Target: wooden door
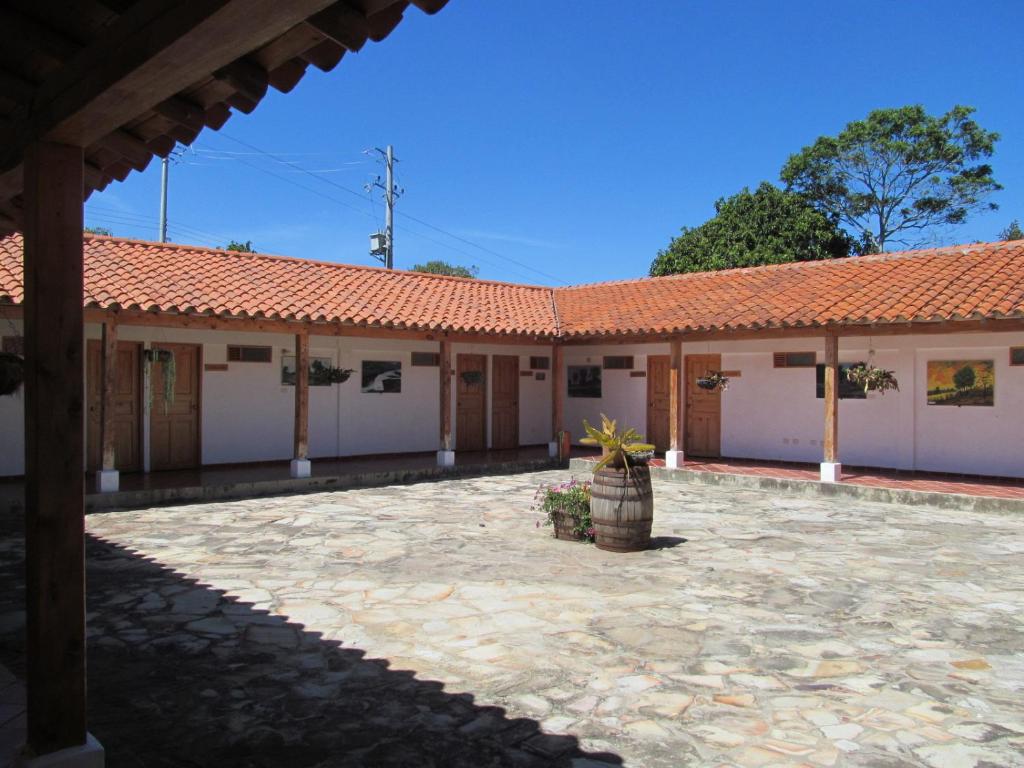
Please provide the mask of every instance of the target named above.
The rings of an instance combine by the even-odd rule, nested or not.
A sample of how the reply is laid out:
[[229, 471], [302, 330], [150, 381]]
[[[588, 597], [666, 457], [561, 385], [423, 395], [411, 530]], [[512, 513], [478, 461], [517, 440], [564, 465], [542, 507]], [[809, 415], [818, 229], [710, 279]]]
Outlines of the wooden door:
[[684, 448], [687, 455], [702, 457], [718, 457], [720, 453], [721, 409], [721, 394], [719, 390], [709, 391], [697, 387], [697, 380], [708, 372], [721, 370], [721, 355], [687, 355], [686, 360], [686, 413], [685, 417], [686, 431]]
[[477, 451], [486, 450], [486, 356], [475, 354], [458, 354], [457, 358], [456, 437], [456, 451]]
[[670, 441], [670, 355], [652, 355], [647, 357], [647, 425], [645, 438], [646, 442], [654, 444], [657, 451], [668, 451]]
[[152, 403], [150, 415], [150, 460], [152, 470], [181, 469], [200, 465], [200, 378], [199, 373], [200, 349], [197, 345], [179, 344], [158, 344], [157, 348], [171, 351], [174, 356], [175, 377], [173, 402], [166, 402], [164, 394], [164, 378], [167, 367], [163, 362], [153, 362], [150, 366], [150, 379], [152, 391]]
[[[120, 471], [139, 471], [142, 467], [140, 444], [141, 386], [140, 345], [132, 342], [119, 342], [117, 346], [117, 357], [114, 410], [115, 468]], [[100, 470], [102, 461], [101, 429], [102, 397], [102, 342], [89, 339], [87, 352], [86, 386], [87, 402], [86, 443], [87, 471]]]
[[517, 448], [519, 444], [519, 356], [503, 355], [495, 355], [492, 359], [492, 402], [491, 441], [493, 449], [506, 449]]

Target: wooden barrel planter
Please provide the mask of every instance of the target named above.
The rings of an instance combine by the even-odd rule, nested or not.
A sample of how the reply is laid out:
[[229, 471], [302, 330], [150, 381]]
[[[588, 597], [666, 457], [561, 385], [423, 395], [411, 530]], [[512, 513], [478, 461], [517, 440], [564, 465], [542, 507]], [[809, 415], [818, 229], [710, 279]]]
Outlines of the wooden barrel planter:
[[653, 495], [649, 467], [645, 465], [635, 465], [630, 468], [628, 477], [624, 469], [608, 467], [599, 470], [595, 473], [591, 493], [591, 513], [595, 534], [595, 544], [599, 549], [616, 552], [632, 552], [649, 548], [653, 518]]
[[560, 512], [553, 515], [553, 525], [555, 538], [562, 540], [580, 541], [583, 537], [573, 531], [577, 521], [569, 514], [564, 512]]

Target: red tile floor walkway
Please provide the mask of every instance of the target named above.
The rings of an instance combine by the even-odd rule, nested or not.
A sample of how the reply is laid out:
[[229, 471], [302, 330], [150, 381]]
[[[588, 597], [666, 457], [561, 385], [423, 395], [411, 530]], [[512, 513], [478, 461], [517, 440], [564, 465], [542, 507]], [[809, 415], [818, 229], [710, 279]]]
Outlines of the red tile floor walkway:
[[[844, 465], [842, 479], [845, 484], [913, 491], [961, 494], [986, 497], [1024, 500], [1024, 479], [1000, 478], [927, 472], [906, 471], [872, 468], [850, 467]], [[716, 459], [687, 459], [684, 466], [685, 470], [808, 481], [820, 480], [818, 464], [720, 458]], [[651, 463], [655, 466], [665, 467], [664, 459], [657, 458]], [[573, 456], [588, 457], [574, 447]]]

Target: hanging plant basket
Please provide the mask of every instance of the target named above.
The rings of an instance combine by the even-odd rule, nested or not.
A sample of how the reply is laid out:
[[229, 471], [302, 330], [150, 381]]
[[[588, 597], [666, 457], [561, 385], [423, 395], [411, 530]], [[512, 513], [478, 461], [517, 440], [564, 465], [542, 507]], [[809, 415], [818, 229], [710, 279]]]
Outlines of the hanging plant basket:
[[[155, 348], [144, 351], [144, 358], [147, 364], [160, 363], [163, 367], [163, 386], [164, 406], [165, 414], [170, 404], [174, 403], [176, 378], [176, 367], [174, 353], [170, 350]], [[148, 403], [151, 407], [152, 394], [150, 390]]]
[[338, 368], [331, 365], [326, 365], [318, 360], [314, 360], [310, 366], [309, 374], [310, 384], [316, 386], [325, 385], [329, 385], [346, 382], [354, 371], [354, 369], [348, 369]]
[[17, 391], [24, 381], [24, 361], [21, 356], [6, 352], [0, 352], [0, 396], [12, 395]]
[[697, 385], [702, 389], [709, 391], [723, 391], [728, 388], [729, 378], [720, 371], [711, 371], [709, 370], [706, 375], [697, 379]]
[[483, 381], [483, 373], [480, 371], [466, 371], [461, 374], [463, 382], [468, 385], [479, 384]]
[[870, 365], [861, 364], [847, 369], [847, 378], [849, 382], [863, 389], [866, 393], [870, 391], [876, 391], [883, 394], [888, 390], [899, 391], [898, 381], [894, 372]]

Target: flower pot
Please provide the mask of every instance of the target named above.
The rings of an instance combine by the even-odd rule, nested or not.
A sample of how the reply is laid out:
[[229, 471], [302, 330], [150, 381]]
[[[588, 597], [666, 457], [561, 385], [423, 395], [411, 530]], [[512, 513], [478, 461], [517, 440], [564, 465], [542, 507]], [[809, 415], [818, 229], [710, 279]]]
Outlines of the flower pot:
[[600, 549], [617, 552], [630, 552], [649, 548], [653, 518], [653, 494], [649, 467], [645, 465], [631, 466], [627, 475], [626, 469], [606, 467], [596, 472], [591, 490], [591, 514], [595, 531], [595, 544]]
[[579, 541], [585, 537], [574, 532], [574, 527], [577, 521], [570, 515], [563, 512], [557, 512], [552, 515], [552, 519], [554, 531], [554, 535], [556, 539], [564, 540]]
[[0, 352], [0, 396], [14, 394], [24, 381], [24, 360], [19, 356], [12, 353]]
[[714, 380], [707, 378], [697, 378], [697, 384], [699, 388], [706, 390], [713, 390], [717, 388], [718, 384]]

